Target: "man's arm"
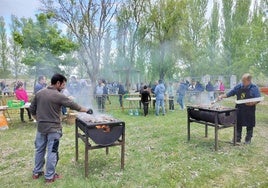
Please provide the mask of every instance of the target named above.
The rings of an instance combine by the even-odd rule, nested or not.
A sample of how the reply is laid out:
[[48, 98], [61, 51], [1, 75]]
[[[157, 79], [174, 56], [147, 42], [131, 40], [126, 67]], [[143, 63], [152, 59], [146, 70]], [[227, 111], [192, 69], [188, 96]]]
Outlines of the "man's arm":
[[219, 96], [218, 99], [218, 100], [222, 100], [223, 98], [227, 98], [227, 94], [223, 94]]
[[223, 100], [221, 99], [226, 98], [236, 95], [237, 92], [239, 88], [239, 85], [237, 85], [237, 86], [232, 89], [232, 90], [225, 94], [220, 95], [218, 98], [218, 100]]

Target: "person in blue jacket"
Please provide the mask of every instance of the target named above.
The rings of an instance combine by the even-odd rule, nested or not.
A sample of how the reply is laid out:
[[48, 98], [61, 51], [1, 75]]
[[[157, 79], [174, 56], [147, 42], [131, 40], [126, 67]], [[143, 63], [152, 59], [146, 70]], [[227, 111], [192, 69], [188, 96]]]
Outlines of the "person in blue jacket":
[[203, 92], [204, 91], [204, 87], [203, 86], [199, 81], [197, 81], [195, 87], [195, 91], [199, 92]]
[[179, 104], [181, 108], [182, 111], [184, 108], [184, 99], [186, 92], [188, 88], [187, 82], [186, 84], [182, 79], [179, 86], [179, 87], [177, 91], [178, 98], [177, 101]]
[[165, 92], [165, 87], [162, 80], [159, 80], [154, 92], [156, 99], [156, 116], [160, 115], [159, 114], [159, 111], [161, 105], [162, 111], [162, 115], [165, 115], [165, 106], [164, 102]]
[[[251, 139], [253, 135], [253, 127], [254, 129], [256, 123], [255, 116], [256, 106], [259, 102], [250, 102], [248, 103], [242, 104], [238, 104], [236, 105], [237, 111], [237, 135], [236, 142], [241, 142], [242, 131], [242, 127], [246, 125], [246, 131], [247, 129], [245, 140], [245, 144], [249, 144], [251, 143]], [[247, 73], [242, 76], [242, 83], [240, 83], [227, 93], [219, 96], [219, 100], [236, 95], [237, 96], [237, 100], [247, 99], [260, 97], [260, 94], [259, 89], [256, 85], [252, 83], [252, 76], [248, 73]]]

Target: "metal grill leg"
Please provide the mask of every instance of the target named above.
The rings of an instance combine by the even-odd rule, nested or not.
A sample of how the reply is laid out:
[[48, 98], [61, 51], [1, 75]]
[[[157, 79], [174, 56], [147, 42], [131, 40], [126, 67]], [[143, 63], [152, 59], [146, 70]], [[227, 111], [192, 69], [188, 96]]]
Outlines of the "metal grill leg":
[[85, 149], [85, 159], [84, 163], [85, 167], [85, 177], [88, 177], [88, 172], [89, 164], [88, 159], [89, 161], [89, 145], [88, 138], [86, 135]]
[[218, 132], [219, 128], [218, 121], [218, 115], [220, 114], [216, 113], [215, 114], [215, 151], [218, 151]]
[[125, 133], [124, 131], [122, 135], [121, 150], [121, 169], [124, 169], [125, 158], [124, 153], [125, 155]]
[[[234, 123], [234, 130], [233, 141], [233, 145], [236, 146], [237, 140], [237, 119], [236, 119]], [[235, 112], [236, 114], [235, 113], [236, 117], [237, 117], [237, 111]]]
[[75, 129], [75, 160], [78, 161], [78, 127], [76, 124]]
[[187, 140], [190, 141], [190, 120], [189, 111], [187, 108]]
[[208, 125], [206, 123], [205, 128], [205, 136], [207, 139], [208, 135]]
[[106, 147], [106, 155], [110, 154], [109, 153], [109, 147]]
[[218, 151], [218, 126], [216, 123], [215, 128], [215, 151]]

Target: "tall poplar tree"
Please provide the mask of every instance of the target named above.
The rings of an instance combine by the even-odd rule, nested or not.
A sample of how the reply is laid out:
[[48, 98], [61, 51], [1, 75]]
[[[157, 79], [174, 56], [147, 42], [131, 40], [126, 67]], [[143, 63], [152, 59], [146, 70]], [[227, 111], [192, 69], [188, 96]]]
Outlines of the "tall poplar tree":
[[2, 78], [6, 78], [9, 74], [10, 73], [8, 69], [9, 67], [9, 63], [8, 56], [9, 52], [7, 40], [8, 40], [7, 38], [6, 27], [5, 22], [3, 17], [1, 15], [0, 20], [0, 69], [0, 77]]

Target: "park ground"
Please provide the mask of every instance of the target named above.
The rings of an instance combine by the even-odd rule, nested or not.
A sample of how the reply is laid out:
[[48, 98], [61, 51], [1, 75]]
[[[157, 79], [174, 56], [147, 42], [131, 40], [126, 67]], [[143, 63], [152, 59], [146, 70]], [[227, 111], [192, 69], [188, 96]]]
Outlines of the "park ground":
[[[257, 106], [257, 123], [251, 145], [232, 146], [229, 142], [232, 138], [232, 128], [220, 130], [219, 135], [220, 142], [218, 151], [214, 152], [214, 130], [209, 127], [209, 138], [204, 138], [204, 125], [194, 124], [192, 127], [192, 136], [190, 142], [187, 141], [186, 126], [186, 111], [179, 110], [177, 105], [175, 112], [170, 112], [165, 116], [154, 117], [152, 110], [148, 117], [138, 116], [129, 116], [127, 111], [114, 110], [108, 111], [111, 115], [126, 122], [126, 139], [125, 170], [120, 170], [120, 147], [111, 147], [109, 155], [105, 155], [105, 150], [96, 150], [90, 151], [89, 170], [89, 178], [84, 178], [84, 169], [83, 162], [84, 148], [81, 141], [79, 149], [79, 161], [75, 163], [75, 153], [74, 126], [64, 124], [63, 130], [64, 134], [61, 140], [60, 149], [60, 160], [57, 168], [57, 172], [63, 175], [63, 179], [58, 180], [50, 185], [45, 185], [43, 177], [38, 180], [31, 179], [33, 164], [34, 146], [34, 142], [36, 130], [36, 125], [32, 123], [21, 124], [18, 119], [13, 121], [8, 130], [0, 132], [0, 187], [25, 187], [29, 188], [46, 187], [66, 188], [105, 187], [199, 187], [268, 187], [268, 112], [267, 96], [263, 102]], [[225, 106], [233, 106], [233, 98], [224, 103]], [[112, 101], [112, 103], [118, 103], [118, 101]]]

